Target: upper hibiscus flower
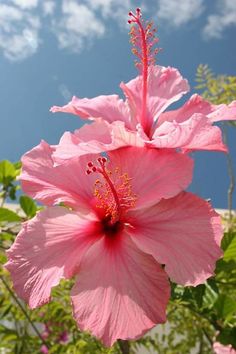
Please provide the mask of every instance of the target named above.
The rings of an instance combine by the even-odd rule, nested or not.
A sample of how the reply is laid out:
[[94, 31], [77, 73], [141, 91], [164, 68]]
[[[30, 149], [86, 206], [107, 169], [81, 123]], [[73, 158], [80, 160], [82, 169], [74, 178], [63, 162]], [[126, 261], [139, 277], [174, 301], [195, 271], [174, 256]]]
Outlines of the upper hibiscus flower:
[[[207, 202], [190, 193], [182, 192], [190, 183], [192, 174], [192, 160], [186, 155], [164, 150], [133, 147], [127, 147], [108, 152], [108, 158], [93, 154], [71, 159], [64, 163], [55, 166], [52, 156], [54, 148], [43, 142], [22, 158], [23, 167], [21, 178], [23, 190], [33, 197], [48, 206], [31, 220], [25, 223], [14, 244], [7, 253], [8, 259], [6, 267], [11, 273], [15, 290], [20, 297], [26, 300], [32, 309], [49, 301], [52, 287], [56, 286], [62, 278], [78, 277], [72, 291], [73, 314], [81, 330], [88, 330], [103, 341], [105, 345], [110, 346], [118, 339], [134, 339], [140, 337], [156, 324], [166, 321], [166, 307], [170, 293], [168, 276], [175, 282], [185, 285], [198, 285], [214, 274], [215, 263], [222, 253], [219, 246], [222, 235], [220, 219]], [[62, 202], [66, 207], [56, 205]]]
[[220, 128], [213, 125], [214, 122], [225, 120], [236, 120], [236, 100], [229, 105], [212, 105], [196, 93], [178, 110], [166, 111], [169, 105], [177, 101], [190, 90], [188, 83], [175, 68], [154, 65], [154, 61], [156, 52], [153, 48], [157, 40], [151, 23], [144, 24], [141, 18], [141, 11], [137, 9], [136, 14], [130, 13], [129, 23], [133, 23], [131, 31], [131, 41], [134, 47], [133, 52], [138, 58], [137, 66], [140, 71], [140, 75], [126, 84], [120, 84], [126, 98], [125, 102], [116, 95], [100, 96], [90, 99], [73, 97], [71, 102], [62, 107], [55, 106], [51, 108], [51, 112], [64, 112], [74, 114], [86, 119], [95, 121], [72, 133], [66, 132], [63, 136], [54, 154], [55, 159], [61, 161], [74, 156], [111, 150], [127, 145], [177, 149], [184, 151], [195, 150], [209, 150], [228, 151], [223, 142]]

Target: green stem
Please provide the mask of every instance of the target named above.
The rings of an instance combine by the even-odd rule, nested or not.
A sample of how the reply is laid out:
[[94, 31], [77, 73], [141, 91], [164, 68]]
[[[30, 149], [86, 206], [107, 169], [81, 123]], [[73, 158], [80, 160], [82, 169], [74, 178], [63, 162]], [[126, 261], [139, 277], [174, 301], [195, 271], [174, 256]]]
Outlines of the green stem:
[[23, 306], [9, 286], [3, 277], [0, 274], [0, 278], [7, 290], [10, 294], [11, 296], [17, 304], [26, 318], [29, 322], [36, 334], [44, 345], [48, 348], [48, 346], [44, 339], [35, 325], [30, 318], [28, 314]]
[[[235, 187], [235, 178], [233, 169], [233, 165], [230, 153], [228, 153], [226, 154], [227, 164], [228, 173], [230, 181], [230, 182], [228, 190], [228, 204], [229, 218], [229, 222], [231, 222], [232, 218], [232, 211], [233, 205], [232, 207], [233, 194]], [[223, 139], [225, 144], [227, 144], [227, 133], [226, 126], [224, 123], [223, 128]]]
[[5, 198], [4, 197], [1, 199], [0, 206], [2, 208], [5, 202]]

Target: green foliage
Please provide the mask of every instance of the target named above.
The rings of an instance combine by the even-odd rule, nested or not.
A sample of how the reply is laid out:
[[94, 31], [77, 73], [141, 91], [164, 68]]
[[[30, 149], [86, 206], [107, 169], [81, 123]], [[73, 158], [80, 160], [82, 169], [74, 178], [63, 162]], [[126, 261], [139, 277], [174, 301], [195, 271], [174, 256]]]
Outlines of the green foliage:
[[14, 163], [13, 165], [10, 161], [4, 160], [0, 162], [0, 183], [4, 184], [2, 185], [7, 185], [11, 182], [14, 181], [16, 175], [15, 170]]
[[224, 244], [224, 248], [222, 247], [224, 250], [225, 251], [224, 256], [224, 260], [227, 261], [234, 260], [236, 263], [236, 231], [231, 231], [226, 233], [225, 237], [227, 237], [227, 247], [225, 247], [225, 242]]
[[21, 163], [19, 162], [15, 163], [11, 163], [11, 162], [7, 160], [2, 160], [4, 161], [0, 161], [0, 186], [1, 184], [0, 193], [0, 201], [2, 197], [3, 201], [4, 200], [9, 197], [12, 201], [16, 199], [16, 192], [19, 188], [19, 187], [16, 182], [16, 177], [19, 175], [21, 167]]

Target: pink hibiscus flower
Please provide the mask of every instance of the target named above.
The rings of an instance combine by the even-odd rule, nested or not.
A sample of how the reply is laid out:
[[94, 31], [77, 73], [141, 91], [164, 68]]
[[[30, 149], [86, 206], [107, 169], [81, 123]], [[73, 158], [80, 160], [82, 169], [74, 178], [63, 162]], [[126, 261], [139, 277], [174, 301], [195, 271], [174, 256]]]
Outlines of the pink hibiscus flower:
[[114, 149], [125, 146], [144, 146], [162, 148], [180, 149], [184, 151], [197, 150], [209, 150], [228, 151], [223, 142], [220, 128], [213, 125], [214, 122], [225, 120], [236, 120], [236, 100], [229, 105], [213, 105], [195, 93], [181, 108], [170, 111], [166, 111], [169, 105], [179, 100], [189, 89], [188, 83], [175, 68], [154, 65], [154, 58], [156, 51], [152, 49], [157, 40], [151, 23], [144, 24], [141, 18], [141, 13], [138, 8], [136, 14], [131, 13], [129, 22], [134, 24], [131, 31], [131, 38], [134, 46], [133, 51], [140, 61], [137, 66], [140, 70], [140, 75], [126, 84], [122, 82], [120, 86], [127, 100], [123, 101], [117, 95], [101, 96], [90, 99], [73, 97], [71, 102], [62, 107], [55, 106], [51, 108], [51, 112], [62, 112], [71, 113], [93, 121], [91, 125], [86, 125], [73, 133], [65, 132], [54, 154], [55, 161], [62, 161], [75, 156], [80, 156], [87, 153], [97, 153]]
[[215, 354], [236, 354], [236, 350], [230, 345], [226, 345], [228, 346], [222, 344], [218, 342], [215, 342], [213, 345], [213, 349]]
[[[16, 293], [29, 304], [30, 308], [35, 308], [50, 301], [51, 288], [57, 285], [62, 278], [69, 278], [78, 275], [71, 293], [74, 316], [81, 330], [87, 330], [102, 340], [105, 345], [110, 346], [118, 339], [134, 339], [140, 337], [153, 326], [166, 320], [166, 308], [170, 293], [168, 276], [175, 282], [185, 285], [198, 285], [214, 274], [215, 263], [222, 253], [219, 246], [222, 235], [220, 219], [207, 202], [190, 193], [180, 192], [190, 184], [192, 173], [192, 161], [188, 156], [166, 150], [131, 147], [122, 148], [108, 153], [108, 159], [95, 154], [82, 156], [55, 166], [52, 156], [54, 148], [43, 142], [22, 157], [23, 169], [21, 176], [23, 190], [49, 207], [41, 211], [31, 220], [25, 223], [15, 242], [8, 252], [8, 262], [5, 267], [10, 271]], [[61, 202], [68, 207], [56, 205]]]

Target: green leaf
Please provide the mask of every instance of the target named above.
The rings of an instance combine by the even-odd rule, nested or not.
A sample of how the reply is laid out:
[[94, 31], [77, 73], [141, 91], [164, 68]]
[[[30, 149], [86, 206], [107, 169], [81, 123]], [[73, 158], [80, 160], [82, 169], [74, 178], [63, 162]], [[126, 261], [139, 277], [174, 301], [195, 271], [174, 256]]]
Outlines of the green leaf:
[[37, 207], [35, 203], [30, 197], [26, 196], [21, 196], [19, 199], [20, 205], [23, 210], [25, 213], [27, 217], [31, 218], [35, 216], [37, 209]]
[[229, 277], [229, 274], [231, 277], [233, 269], [234, 270], [236, 270], [236, 260], [232, 260], [232, 259], [226, 262], [224, 259], [221, 259], [217, 261], [216, 269], [216, 273], [217, 275], [222, 272], [226, 273]]
[[21, 217], [19, 215], [12, 211], [6, 208], [0, 208], [0, 222], [16, 222], [21, 221]]
[[221, 248], [224, 250], [222, 251], [226, 251], [229, 246], [234, 238], [236, 234], [234, 231], [228, 231], [230, 232], [226, 232], [225, 231], [224, 236], [221, 242]]
[[0, 317], [3, 318], [7, 316], [11, 310], [12, 309], [12, 305], [10, 304], [8, 305], [7, 306], [4, 310], [3, 313], [1, 313]]
[[8, 160], [4, 160], [0, 162], [0, 183], [2, 183], [4, 185], [8, 185], [11, 181], [15, 180], [15, 168], [13, 164], [9, 161]]
[[18, 176], [20, 174], [22, 165], [21, 161], [20, 161], [13, 163], [13, 164], [15, 168], [15, 175]]
[[233, 237], [224, 254], [224, 258], [223, 258], [225, 261], [236, 260], [236, 233], [234, 233]]
[[217, 313], [218, 318], [220, 318], [224, 320], [229, 320], [235, 313], [236, 315], [236, 303], [233, 299], [228, 296], [224, 294], [221, 294], [218, 298], [214, 305], [214, 309], [218, 312]]
[[218, 289], [214, 280], [213, 279], [209, 279], [205, 284], [205, 290], [204, 295], [202, 300], [203, 302], [203, 306], [205, 307], [212, 308], [217, 299], [219, 295], [218, 294]]

